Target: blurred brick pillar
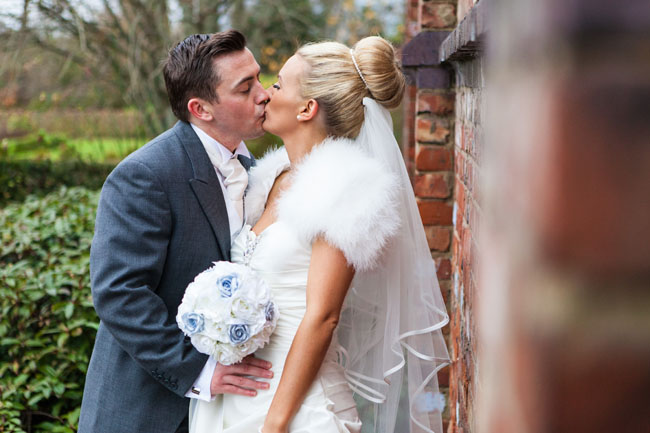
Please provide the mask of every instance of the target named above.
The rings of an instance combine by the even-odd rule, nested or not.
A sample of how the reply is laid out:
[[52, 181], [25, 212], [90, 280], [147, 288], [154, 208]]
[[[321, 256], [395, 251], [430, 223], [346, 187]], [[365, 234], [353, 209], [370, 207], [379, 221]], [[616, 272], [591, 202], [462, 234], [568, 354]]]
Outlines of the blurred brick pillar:
[[[455, 93], [452, 88], [452, 71], [440, 65], [438, 46], [456, 25], [456, 1], [407, 0], [406, 26], [408, 43], [402, 49], [402, 64], [409, 80], [404, 106], [404, 148], [408, 166], [432, 255], [436, 263], [439, 282], [448, 310], [451, 284], [451, 247], [453, 224], [452, 218], [453, 206], [453, 145]], [[449, 368], [444, 368], [439, 375], [440, 390], [448, 396]], [[448, 429], [449, 407], [448, 403], [443, 417], [444, 431]], [[442, 329], [449, 341], [450, 327]]]
[[650, 433], [650, 3], [646, 0], [512, 0], [498, 2], [493, 15], [488, 86], [489, 130], [486, 152], [485, 237], [482, 242], [480, 311], [481, 357], [480, 431], [491, 433], [591, 433], [595, 432]]

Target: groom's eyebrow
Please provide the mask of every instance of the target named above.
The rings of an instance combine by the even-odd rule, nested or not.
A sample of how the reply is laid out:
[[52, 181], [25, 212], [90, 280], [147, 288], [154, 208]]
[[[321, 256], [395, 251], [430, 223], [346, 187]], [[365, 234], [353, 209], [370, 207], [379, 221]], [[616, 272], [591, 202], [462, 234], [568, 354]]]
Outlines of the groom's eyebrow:
[[261, 70], [259, 69], [258, 68], [257, 73], [255, 76], [250, 76], [243, 78], [236, 83], [233, 87], [233, 89], [234, 89], [249, 81], [254, 80], [259, 78]]
[[233, 88], [236, 88], [243, 84], [247, 82], [255, 79], [255, 77], [250, 76], [242, 79], [233, 86]]

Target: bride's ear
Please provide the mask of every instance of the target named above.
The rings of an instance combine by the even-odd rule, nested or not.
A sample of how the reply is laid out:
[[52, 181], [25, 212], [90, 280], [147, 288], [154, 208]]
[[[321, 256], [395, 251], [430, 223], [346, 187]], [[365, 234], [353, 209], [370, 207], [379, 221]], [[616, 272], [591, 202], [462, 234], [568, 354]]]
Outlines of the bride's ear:
[[318, 102], [314, 99], [310, 99], [302, 106], [298, 116], [298, 121], [302, 120], [304, 121], [313, 119], [318, 114], [319, 110], [319, 106]]

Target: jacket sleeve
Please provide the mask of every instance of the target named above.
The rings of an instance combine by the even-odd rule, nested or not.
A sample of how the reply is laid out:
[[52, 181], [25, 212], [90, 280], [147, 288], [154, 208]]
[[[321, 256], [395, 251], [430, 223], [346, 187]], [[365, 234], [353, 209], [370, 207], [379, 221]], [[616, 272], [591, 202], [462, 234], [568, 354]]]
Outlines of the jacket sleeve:
[[93, 300], [98, 316], [121, 347], [144, 369], [163, 385], [182, 397], [200, 373], [208, 358], [194, 349], [189, 340], [184, 337], [162, 299], [156, 292], [163, 272], [172, 226], [171, 214], [167, 196], [158, 178], [144, 163], [128, 158], [118, 166], [107, 179], [101, 193], [97, 213], [94, 239], [91, 246], [90, 269]]

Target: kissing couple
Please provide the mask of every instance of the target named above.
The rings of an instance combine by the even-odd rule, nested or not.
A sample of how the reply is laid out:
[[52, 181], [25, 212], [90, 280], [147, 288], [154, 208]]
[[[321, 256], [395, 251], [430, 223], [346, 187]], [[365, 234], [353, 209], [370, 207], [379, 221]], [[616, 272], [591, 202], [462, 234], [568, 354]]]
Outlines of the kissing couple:
[[[282, 67], [275, 85], [265, 90], [259, 80], [260, 68], [238, 30], [189, 36], [170, 50], [163, 72], [171, 107], [179, 122], [122, 161], [108, 177], [100, 195], [90, 261], [93, 300], [100, 322], [85, 385], [79, 425], [79, 433], [297, 433], [362, 432], [382, 432], [442, 432], [441, 413], [443, 404], [429, 404], [439, 398], [436, 372], [450, 361], [441, 330], [448, 318], [411, 185], [387, 110], [399, 106], [406, 85], [392, 45], [380, 37], [365, 37], [351, 48], [336, 42], [311, 43], [301, 47]], [[187, 284], [217, 260], [247, 265], [269, 285], [281, 315], [268, 345], [234, 365], [223, 365], [196, 350], [174, 320]], [[255, 161], [242, 141], [260, 136], [265, 130], [282, 138], [284, 146]]]

